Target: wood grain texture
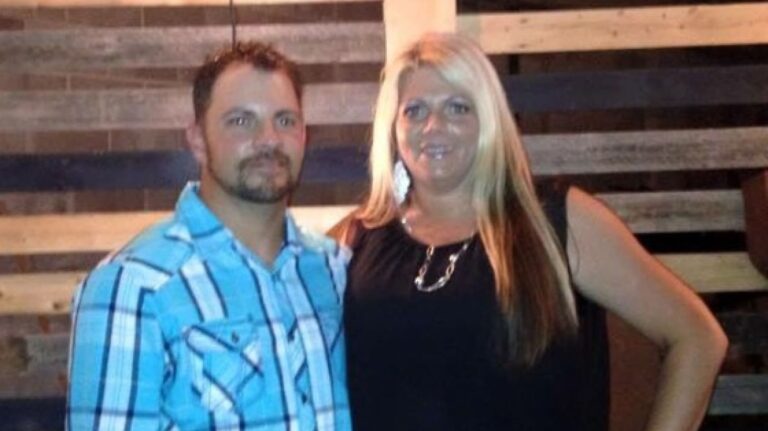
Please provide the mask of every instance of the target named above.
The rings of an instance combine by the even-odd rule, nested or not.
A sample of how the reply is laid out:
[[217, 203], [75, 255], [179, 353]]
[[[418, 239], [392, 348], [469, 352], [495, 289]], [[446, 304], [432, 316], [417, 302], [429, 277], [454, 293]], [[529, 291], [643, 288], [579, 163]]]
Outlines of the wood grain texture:
[[[10, 7], [36, 8], [43, 7], [49, 8], [66, 7], [71, 8], [82, 7], [140, 7], [163, 6], [185, 7], [186, 6], [225, 6], [229, 4], [229, 0], [3, 0], [3, 7]], [[299, 3], [306, 4], [341, 3], [381, 3], [382, 0], [237, 0], [237, 5], [258, 5], [291, 4]]]
[[[64, 92], [49, 91], [31, 92], [0, 92], [0, 131], [106, 130], [111, 129], [161, 129], [184, 128], [193, 119], [190, 87], [169, 89], [134, 89]], [[305, 86], [304, 113], [306, 122], [311, 125], [369, 123], [372, 119], [372, 109], [378, 86], [373, 83], [349, 83], [345, 84], [316, 84]]]
[[[4, 173], [0, 178], [0, 191], [7, 192], [61, 191], [80, 190], [100, 191], [109, 190], [176, 189], [180, 188], [188, 181], [197, 179], [199, 168], [190, 151], [167, 151], [112, 152], [104, 154], [21, 155], [0, 157], [0, 172]], [[365, 181], [367, 177], [365, 154], [350, 145], [345, 148], [315, 148], [310, 145], [305, 155], [300, 183], [305, 186], [340, 184]]]
[[[81, 29], [10, 31], [0, 32], [0, 70], [38, 72], [42, 70], [72, 72], [98, 69], [142, 68], [198, 67], [208, 54], [228, 45], [231, 40], [231, 29], [226, 26], [198, 27]], [[317, 63], [384, 62], [384, 38], [382, 24], [369, 22], [342, 23], [246, 25], [237, 28], [240, 40], [254, 39], [271, 43], [288, 57], [299, 63]]]
[[729, 311], [716, 314], [717, 319], [728, 336], [729, 344], [729, 351], [731, 356], [756, 355], [760, 355], [768, 352], [768, 314], [764, 311]]
[[580, 9], [560, 11], [460, 15], [457, 23], [458, 31], [475, 39], [487, 53], [524, 53], [639, 49], [706, 46], [759, 44], [768, 42], [768, 4], [760, 2], [719, 5], [674, 6], [601, 9]]
[[723, 375], [718, 377], [715, 390], [712, 398], [708, 414], [717, 415], [768, 414], [768, 375], [762, 374], [760, 375]]
[[54, 273], [21, 274], [0, 275], [0, 314], [17, 315], [60, 314], [69, 312], [71, 299], [76, 286], [82, 281], [86, 274], [82, 272], [58, 272]]
[[[86, 213], [54, 215], [8, 216], [0, 217], [0, 241], [3, 245], [0, 255], [21, 255], [78, 252], [105, 252], [117, 248], [143, 229], [163, 218], [171, 215], [167, 212], [121, 212], [115, 213]], [[597, 195], [622, 218], [634, 233], [692, 232], [705, 231], [743, 231], [743, 218], [741, 206], [741, 197], [738, 191], [689, 191], [687, 192], [621, 193], [601, 194]], [[300, 224], [310, 229], [322, 232], [327, 230], [355, 206], [312, 206], [308, 207], [296, 207], [291, 210]]]
[[726, 253], [670, 254], [660, 254], [656, 256], [662, 263], [682, 278], [695, 290], [700, 293], [763, 291], [768, 291], [768, 279], [762, 276], [751, 263], [746, 253], [742, 252], [728, 252]]
[[[768, 153], [765, 142], [768, 142], [768, 128], [762, 127], [740, 128], [530, 135], [522, 136], [531, 161], [533, 173], [538, 176], [606, 174], [741, 169], [763, 169], [768, 167]], [[0, 158], [0, 169], [6, 174], [0, 177], [0, 191], [9, 192], [98, 189], [102, 190], [171, 187], [178, 187], [196, 176], [197, 168], [192, 156], [186, 151], [138, 151], [121, 153], [58, 155], [13, 155]], [[339, 182], [362, 182], [367, 180], [367, 147], [363, 144], [351, 144], [320, 148], [309, 147], [306, 157], [303, 176], [304, 183]]]
[[[657, 255], [658, 259], [682, 278], [699, 293], [760, 291], [768, 293], [768, 280], [758, 273], [751, 265], [746, 253], [733, 252], [731, 253], [698, 253], [667, 255]], [[51, 315], [69, 313], [71, 297], [78, 282], [83, 279], [86, 273], [76, 272], [0, 275], [0, 315], [33, 315], [44, 314]]]
[[744, 223], [742, 199], [739, 192], [734, 190], [713, 190], [709, 191], [650, 192], [640, 193], [606, 193], [597, 196], [616, 212], [635, 234], [656, 233], [718, 231], [744, 231]]
[[567, 72], [508, 75], [502, 78], [509, 102], [515, 111], [523, 114], [532, 113], [641, 108], [665, 108], [761, 104], [768, 103], [768, 65], [740, 65], [737, 66], [626, 70], [614, 71]]
[[389, 60], [393, 59], [424, 34], [428, 32], [455, 32], [456, 28], [457, 10], [456, 0], [383, 0], [383, 13], [386, 32], [386, 58]]
[[[65, 215], [9, 216], [0, 218], [0, 241], [3, 245], [0, 254], [28, 254], [82, 252], [87, 251], [110, 251], [119, 247], [147, 227], [172, 215], [168, 212], [128, 212], [124, 213], [88, 213]], [[298, 224], [312, 231], [324, 232], [352, 210], [355, 206], [347, 206], [295, 207], [290, 209]]]
[[538, 175], [670, 171], [740, 168], [760, 168], [768, 166], [768, 152], [765, 147], [768, 140], [768, 128], [758, 127], [736, 128], [593, 133], [533, 135], [523, 136], [533, 167], [534, 173]]
[[746, 224], [747, 246], [751, 261], [762, 274], [768, 277], [768, 168], [766, 170], [747, 179], [742, 185], [742, 189], [744, 204], [744, 209]]

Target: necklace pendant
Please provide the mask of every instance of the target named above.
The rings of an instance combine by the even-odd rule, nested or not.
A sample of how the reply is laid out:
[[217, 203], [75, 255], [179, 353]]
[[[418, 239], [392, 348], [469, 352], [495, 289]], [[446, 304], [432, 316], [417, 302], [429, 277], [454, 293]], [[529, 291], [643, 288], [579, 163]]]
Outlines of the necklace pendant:
[[431, 293], [444, 287], [451, 278], [455, 270], [455, 265], [458, 260], [464, 253], [467, 249], [472, 239], [470, 238], [465, 241], [460, 249], [454, 253], [451, 254], [448, 259], [448, 264], [444, 273], [434, 284], [424, 286], [425, 278], [434, 253], [434, 246], [429, 246], [426, 251], [426, 255], [423, 263], [419, 269], [417, 275], [414, 279], [414, 287], [420, 292], [427, 293]]

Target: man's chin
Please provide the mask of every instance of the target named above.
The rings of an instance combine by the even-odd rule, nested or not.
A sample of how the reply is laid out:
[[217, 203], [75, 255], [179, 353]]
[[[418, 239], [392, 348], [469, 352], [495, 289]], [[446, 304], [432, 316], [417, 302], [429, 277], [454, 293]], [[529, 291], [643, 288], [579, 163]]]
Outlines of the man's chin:
[[294, 188], [293, 184], [288, 182], [277, 184], [273, 183], [269, 184], [252, 185], [242, 184], [235, 188], [235, 195], [240, 199], [254, 203], [277, 203], [289, 197]]

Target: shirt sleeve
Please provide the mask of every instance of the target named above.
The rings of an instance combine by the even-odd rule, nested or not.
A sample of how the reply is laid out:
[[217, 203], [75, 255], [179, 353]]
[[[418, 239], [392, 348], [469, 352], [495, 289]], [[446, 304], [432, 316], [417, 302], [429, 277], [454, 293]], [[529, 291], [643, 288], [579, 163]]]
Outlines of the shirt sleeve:
[[141, 286], [136, 275], [121, 265], [109, 264], [98, 268], [78, 287], [73, 303], [73, 327], [70, 348], [70, 378], [67, 411], [67, 430], [158, 430], [160, 426], [160, 397], [164, 367], [163, 337], [158, 323], [153, 290]]

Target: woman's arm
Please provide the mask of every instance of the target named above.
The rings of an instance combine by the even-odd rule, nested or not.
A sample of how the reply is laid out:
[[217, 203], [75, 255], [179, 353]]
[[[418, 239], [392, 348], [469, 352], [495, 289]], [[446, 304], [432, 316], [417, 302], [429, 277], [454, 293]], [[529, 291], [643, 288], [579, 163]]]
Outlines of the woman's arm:
[[634, 236], [610, 209], [583, 191], [572, 187], [567, 198], [569, 237], [567, 253], [577, 288], [586, 296], [621, 317], [651, 339], [664, 350], [664, 359], [656, 396], [646, 430], [651, 431], [670, 431], [697, 430], [706, 410], [713, 384], [727, 348], [727, 340], [721, 328], [700, 298], [681, 280], [643, 249]]

